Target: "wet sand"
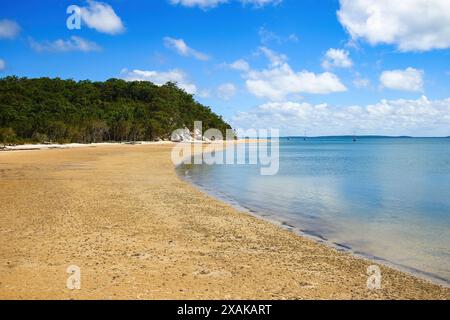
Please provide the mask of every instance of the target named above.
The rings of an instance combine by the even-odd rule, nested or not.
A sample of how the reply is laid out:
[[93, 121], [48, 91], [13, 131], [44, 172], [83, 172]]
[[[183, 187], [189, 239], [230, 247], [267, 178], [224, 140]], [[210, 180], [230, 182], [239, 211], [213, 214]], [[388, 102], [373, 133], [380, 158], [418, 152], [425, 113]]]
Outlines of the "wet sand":
[[[177, 176], [170, 158], [171, 145], [119, 145], [77, 149], [0, 152], [0, 299], [450, 299], [450, 290], [381, 265], [383, 287], [379, 290], [368, 290], [366, 269], [374, 263], [336, 250], [297, 235], [268, 222], [239, 211], [202, 193]], [[81, 290], [70, 290], [66, 288], [67, 269], [71, 264], [81, 268]]]

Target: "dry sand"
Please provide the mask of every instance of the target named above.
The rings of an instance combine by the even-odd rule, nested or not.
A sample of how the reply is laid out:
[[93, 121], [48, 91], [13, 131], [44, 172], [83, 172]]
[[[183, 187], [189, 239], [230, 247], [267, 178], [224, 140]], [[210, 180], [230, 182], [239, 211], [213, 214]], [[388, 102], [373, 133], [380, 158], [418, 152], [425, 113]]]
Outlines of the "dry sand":
[[[227, 205], [209, 197], [177, 177], [170, 159], [171, 146], [105, 146], [81, 149], [0, 152], [0, 299], [318, 299], [450, 299], [450, 289], [441, 287], [387, 267], [382, 267], [382, 290], [369, 291], [366, 287], [366, 269], [371, 263], [301, 237], [272, 224], [238, 211]], [[81, 267], [81, 290], [66, 289], [67, 268], [70, 264]]]

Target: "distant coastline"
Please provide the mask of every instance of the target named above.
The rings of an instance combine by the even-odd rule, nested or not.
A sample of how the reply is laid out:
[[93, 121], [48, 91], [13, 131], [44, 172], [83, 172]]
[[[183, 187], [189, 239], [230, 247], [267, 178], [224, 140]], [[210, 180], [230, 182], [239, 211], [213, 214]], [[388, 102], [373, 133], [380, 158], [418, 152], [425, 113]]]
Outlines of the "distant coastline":
[[[450, 138], [450, 136], [400, 136], [378, 135], [355, 135], [359, 138], [386, 138], [397, 139], [401, 138], [410, 139], [416, 138], [420, 139], [437, 138]], [[313, 138], [311, 139], [320, 138], [352, 138], [355, 136], [351, 135], [326, 135], [324, 136], [308, 136], [308, 138]], [[287, 138], [296, 139], [302, 139], [305, 137], [303, 136], [283, 136], [279, 138], [285, 139]]]

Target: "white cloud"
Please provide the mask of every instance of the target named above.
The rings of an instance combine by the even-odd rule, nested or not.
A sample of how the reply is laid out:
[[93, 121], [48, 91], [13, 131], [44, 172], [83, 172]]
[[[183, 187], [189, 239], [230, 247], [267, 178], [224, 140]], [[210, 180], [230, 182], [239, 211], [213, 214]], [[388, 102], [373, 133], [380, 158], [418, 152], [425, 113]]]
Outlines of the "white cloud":
[[266, 48], [260, 48], [271, 63], [269, 68], [260, 71], [254, 70], [249, 70], [244, 76], [246, 79], [246, 85], [249, 91], [254, 95], [261, 98], [267, 98], [274, 101], [284, 100], [287, 95], [304, 93], [319, 94], [326, 94], [336, 92], [342, 92], [347, 90], [340, 80], [335, 74], [328, 72], [317, 74], [307, 71], [295, 72], [286, 61], [288, 57], [276, 53]]
[[281, 39], [278, 35], [271, 31], [266, 29], [265, 27], [261, 27], [258, 32], [260, 39], [263, 44], [266, 44], [273, 41], [279, 43], [281, 43]]
[[0, 39], [13, 39], [19, 34], [21, 29], [19, 25], [14, 21], [13, 20], [3, 19], [4, 20], [0, 20]]
[[197, 93], [196, 94], [197, 97], [204, 98], [210, 98], [211, 96], [211, 91], [208, 89], [203, 89], [201, 90]]
[[326, 72], [318, 74], [304, 70], [299, 72], [294, 71], [288, 63], [288, 56], [278, 53], [266, 47], [259, 47], [257, 53], [265, 56], [269, 62], [267, 69], [258, 70], [252, 69], [247, 61], [243, 59], [238, 60], [230, 64], [224, 64], [229, 68], [240, 71], [242, 76], [245, 80], [247, 90], [253, 95], [259, 98], [265, 98], [274, 101], [278, 101], [285, 100], [288, 96], [291, 98], [298, 98], [300, 93], [319, 94], [325, 94], [348, 91], [345, 86], [336, 75], [330, 72]]
[[261, 47], [260, 46], [259, 51], [262, 52], [271, 63], [272, 66], [275, 67], [279, 66], [286, 62], [288, 59], [286, 55], [277, 53], [271, 50], [266, 47]]
[[357, 76], [353, 81], [354, 86], [357, 88], [366, 88], [370, 86], [370, 79], [362, 77], [359, 75], [357, 75]]
[[340, 9], [338, 12], [339, 21], [349, 33], [353, 40], [364, 39], [373, 45], [382, 44], [389, 44], [397, 46], [402, 51], [426, 51], [434, 49], [444, 49], [450, 47], [450, 1], [444, 0], [340, 0]]
[[[208, 9], [216, 7], [221, 4], [230, 3], [233, 0], [169, 0], [170, 3], [174, 5], [180, 5], [188, 7], [198, 7], [202, 9]], [[263, 7], [267, 5], [276, 5], [280, 4], [283, 0], [237, 0], [245, 5], [250, 4], [257, 8]]]
[[260, 39], [261, 43], [264, 44], [268, 44], [272, 42], [274, 42], [277, 44], [282, 44], [288, 42], [298, 42], [299, 40], [298, 36], [297, 35], [293, 33], [286, 37], [279, 36], [278, 34], [269, 30], [264, 27], [261, 27], [258, 32]]
[[246, 84], [249, 91], [254, 95], [261, 98], [267, 98], [271, 100], [277, 101], [285, 99], [288, 95], [293, 94], [307, 93], [314, 94], [326, 94], [336, 92], [343, 92], [347, 90], [340, 80], [335, 74], [328, 72], [317, 74], [306, 71], [294, 72], [286, 62], [280, 66], [260, 71], [252, 71], [247, 74], [247, 79]]
[[100, 51], [101, 47], [94, 42], [87, 40], [77, 36], [72, 36], [69, 40], [65, 40], [59, 39], [54, 41], [50, 41], [38, 42], [30, 38], [30, 45], [32, 49], [38, 52], [64, 52], [79, 51], [83, 52]]
[[121, 72], [123, 78], [128, 81], [149, 81], [155, 84], [160, 86], [165, 84], [168, 82], [173, 82], [177, 84], [180, 88], [184, 89], [187, 93], [194, 94], [198, 91], [196, 85], [189, 81], [188, 77], [186, 73], [180, 70], [176, 69], [165, 72], [163, 71], [156, 71], [134, 70], [130, 71], [125, 69]]
[[423, 91], [423, 77], [424, 73], [422, 70], [418, 70], [410, 67], [404, 70], [393, 70], [385, 71], [381, 74], [380, 79], [381, 86], [385, 88], [397, 90], [410, 91]]
[[96, 30], [99, 32], [105, 33], [113, 35], [118, 34], [124, 32], [125, 28], [121, 19], [115, 12], [113, 8], [109, 5], [105, 3], [101, 2], [97, 2], [92, 0], [88, 0], [88, 7], [81, 7], [81, 14], [82, 20], [88, 27]]
[[261, 105], [251, 111], [237, 113], [232, 120], [233, 127], [246, 129], [251, 128], [280, 128], [283, 135], [302, 135], [304, 128], [308, 128], [308, 132], [315, 135], [336, 135], [351, 134], [355, 129], [359, 135], [368, 134], [436, 136], [450, 136], [450, 99], [430, 101], [427, 97], [423, 96], [416, 100], [383, 100], [375, 104], [364, 106], [335, 107], [327, 104], [314, 105], [309, 103], [283, 102], [272, 102]]
[[249, 64], [246, 60], [242, 59], [240, 59], [228, 65], [230, 68], [235, 70], [240, 71], [246, 72], [250, 70], [250, 68]]
[[180, 5], [188, 7], [199, 7], [203, 9], [206, 9], [215, 7], [220, 4], [226, 3], [229, 1], [227, 0], [170, 0], [170, 3], [176, 5]]
[[299, 72], [294, 71], [287, 62], [288, 59], [286, 55], [280, 54], [271, 50], [266, 47], [260, 47], [258, 52], [263, 54], [268, 59], [270, 63], [267, 69], [259, 70], [254, 70], [249, 66], [248, 62], [242, 59], [228, 65], [231, 68], [242, 72], [242, 76], [246, 81], [246, 86], [249, 92], [255, 96], [261, 98], [266, 98], [275, 101], [279, 101], [283, 100], [288, 96], [297, 95], [301, 93], [320, 94], [326, 94], [336, 92], [342, 92], [347, 90], [340, 80], [335, 74], [328, 72], [317, 74], [304, 70]]
[[237, 89], [235, 85], [231, 83], [227, 83], [220, 85], [217, 89], [217, 96], [221, 99], [227, 101], [234, 97], [236, 95], [237, 91]]
[[323, 60], [322, 65], [323, 69], [340, 68], [349, 68], [353, 66], [353, 63], [349, 56], [349, 52], [345, 50], [340, 49], [336, 49], [330, 48], [326, 53]]
[[6, 68], [6, 64], [4, 60], [2, 59], [0, 59], [0, 71], [2, 71]]
[[183, 39], [176, 39], [168, 37], [164, 37], [164, 43], [166, 47], [174, 50], [179, 54], [183, 56], [192, 57], [196, 58], [195, 59], [204, 61], [209, 60], [209, 56], [205, 54], [191, 48], [187, 45]]
[[258, 8], [263, 7], [269, 5], [277, 5], [283, 2], [283, 0], [239, 0], [244, 4], [249, 4], [254, 6]]

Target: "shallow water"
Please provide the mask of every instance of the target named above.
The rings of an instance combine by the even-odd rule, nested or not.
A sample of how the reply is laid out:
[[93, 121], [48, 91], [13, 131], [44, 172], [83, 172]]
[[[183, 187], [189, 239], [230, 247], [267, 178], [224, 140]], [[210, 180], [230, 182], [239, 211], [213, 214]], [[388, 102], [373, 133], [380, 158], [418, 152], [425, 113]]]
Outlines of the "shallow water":
[[450, 284], [450, 138], [380, 138], [372, 137], [360, 138], [354, 143], [351, 137], [330, 138], [313, 138], [306, 141], [302, 138], [284, 139], [280, 140], [280, 170], [276, 176], [261, 176], [258, 166], [244, 165], [184, 166], [177, 168], [180, 174], [211, 194], [256, 213], [284, 223], [318, 239], [355, 253], [381, 260], [445, 283]]

